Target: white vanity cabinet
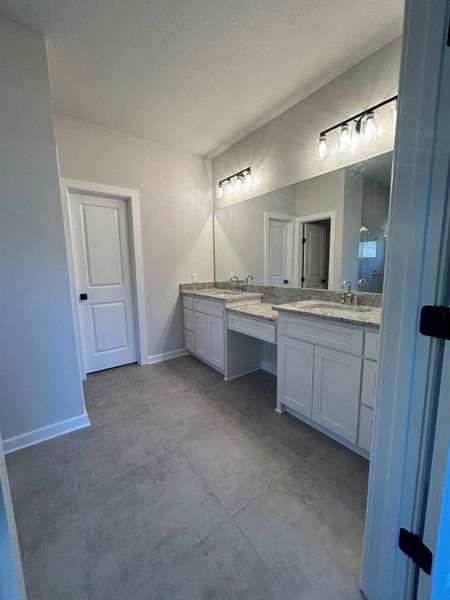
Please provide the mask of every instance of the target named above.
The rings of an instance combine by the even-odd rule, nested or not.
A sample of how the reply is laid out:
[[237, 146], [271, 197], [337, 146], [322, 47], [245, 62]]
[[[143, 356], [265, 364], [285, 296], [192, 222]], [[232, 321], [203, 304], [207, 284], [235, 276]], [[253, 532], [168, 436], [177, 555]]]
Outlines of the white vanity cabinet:
[[187, 296], [183, 296], [183, 309], [185, 340], [186, 349], [223, 373], [225, 364], [224, 358], [225, 354], [224, 343], [224, 308], [223, 303], [210, 300], [198, 299]]
[[377, 366], [377, 357], [379, 333], [365, 331], [360, 327], [352, 327], [280, 313], [278, 323], [278, 367], [277, 412], [290, 409], [314, 426], [365, 455], [370, 453]]
[[336, 434], [352, 443], [356, 443], [358, 430], [358, 414], [360, 390], [361, 371], [362, 359], [342, 352], [316, 346], [314, 352], [313, 402], [312, 415], [313, 420]]
[[224, 370], [224, 323], [223, 318], [221, 318], [198, 312], [194, 312], [194, 319], [195, 326], [194, 333], [194, 352], [201, 358], [215, 367], [220, 370]]
[[314, 345], [296, 339], [282, 336], [278, 340], [278, 355], [277, 362], [278, 366], [277, 393], [277, 411], [282, 413], [281, 406], [284, 405], [290, 407], [308, 418], [312, 416], [313, 365]]

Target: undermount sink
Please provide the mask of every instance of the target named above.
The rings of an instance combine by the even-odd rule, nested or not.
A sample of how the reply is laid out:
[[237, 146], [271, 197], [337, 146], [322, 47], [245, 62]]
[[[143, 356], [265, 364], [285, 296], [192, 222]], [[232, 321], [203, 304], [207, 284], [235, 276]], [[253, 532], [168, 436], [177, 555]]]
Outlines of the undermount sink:
[[339, 312], [344, 311], [360, 312], [361, 313], [370, 312], [372, 309], [372, 307], [364, 306], [357, 306], [348, 304], [334, 303], [331, 302], [327, 303], [319, 302], [313, 306], [315, 307], [313, 308], [322, 309], [327, 311], [331, 311], [330, 310]]

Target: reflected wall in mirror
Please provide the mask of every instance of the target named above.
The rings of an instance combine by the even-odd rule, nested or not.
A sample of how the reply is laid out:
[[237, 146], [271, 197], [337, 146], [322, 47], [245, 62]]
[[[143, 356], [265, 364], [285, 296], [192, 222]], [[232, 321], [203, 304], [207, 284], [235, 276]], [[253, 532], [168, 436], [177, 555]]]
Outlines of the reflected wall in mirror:
[[340, 289], [343, 281], [351, 281], [354, 289], [381, 294], [383, 287], [385, 254], [387, 238], [392, 153], [388, 153], [215, 211], [214, 216], [216, 281], [229, 281], [231, 276], [238, 275], [240, 279], [258, 285], [331, 289]]

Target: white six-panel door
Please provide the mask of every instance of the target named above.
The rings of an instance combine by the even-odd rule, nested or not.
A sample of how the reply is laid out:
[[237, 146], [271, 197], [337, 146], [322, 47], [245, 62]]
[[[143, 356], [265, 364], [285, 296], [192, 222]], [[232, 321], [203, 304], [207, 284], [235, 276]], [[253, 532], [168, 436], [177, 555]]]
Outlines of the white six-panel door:
[[92, 372], [137, 361], [135, 318], [131, 275], [128, 224], [126, 200], [120, 198], [97, 196], [70, 192], [70, 224], [74, 255], [75, 275], [80, 324], [82, 349], [86, 372]]

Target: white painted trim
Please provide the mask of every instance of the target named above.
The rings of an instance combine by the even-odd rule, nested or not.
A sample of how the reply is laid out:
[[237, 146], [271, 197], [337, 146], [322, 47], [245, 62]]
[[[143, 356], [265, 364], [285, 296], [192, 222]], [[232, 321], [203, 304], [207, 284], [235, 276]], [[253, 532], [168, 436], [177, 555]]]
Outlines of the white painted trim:
[[13, 452], [45, 441], [68, 433], [76, 430], [90, 426], [90, 422], [86, 411], [84, 414], [62, 421], [10, 438], [3, 440], [3, 446], [5, 454]]
[[294, 287], [301, 288], [301, 283], [299, 279], [300, 258], [303, 253], [303, 245], [299, 242], [303, 237], [300, 232], [301, 227], [304, 223], [330, 219], [329, 261], [328, 270], [328, 290], [340, 289], [340, 284], [339, 277], [334, 273], [335, 265], [335, 242], [336, 210], [331, 210], [325, 212], [296, 218], [294, 228], [294, 272], [293, 277]]
[[149, 356], [147, 358], [145, 364], [149, 365], [158, 363], [162, 362], [183, 356], [187, 355], [187, 352], [185, 348]]
[[289, 285], [285, 287], [293, 287], [293, 259], [294, 237], [294, 231], [295, 215], [289, 215], [265, 211], [264, 214], [264, 285], [269, 287], [269, 232], [270, 220], [274, 220], [283, 221], [292, 224], [288, 231], [289, 236], [288, 247], [288, 259]]
[[439, 125], [437, 112], [445, 86], [442, 80], [443, 57], [447, 55], [448, 0], [425, 2], [421, 0], [407, 0], [406, 5], [399, 98], [398, 129], [395, 143], [381, 335], [380, 353], [367, 512], [361, 589], [369, 600], [396, 600], [416, 597], [414, 592], [416, 566], [398, 549], [398, 533], [400, 526], [420, 534], [423, 505], [424, 477], [430, 469], [425, 460], [432, 423], [439, 341], [421, 335], [418, 328], [420, 307], [427, 304], [443, 304], [446, 300], [444, 281], [447, 251], [445, 239], [447, 199], [445, 191], [448, 179], [448, 150], [450, 142], [449, 113], [443, 104], [444, 120]]
[[130, 243], [132, 270], [132, 275], [136, 313], [136, 328], [138, 347], [139, 365], [148, 364], [147, 347], [146, 305], [141, 228], [141, 222], [140, 199], [138, 190], [65, 178], [60, 179], [64, 224], [73, 314], [75, 325], [76, 339], [79, 359], [81, 380], [87, 379], [82, 352], [81, 335], [73, 256], [73, 246], [70, 227], [69, 212], [69, 192], [75, 192], [123, 199], [128, 201], [130, 221]]

